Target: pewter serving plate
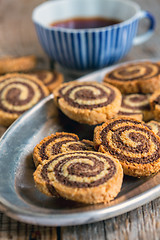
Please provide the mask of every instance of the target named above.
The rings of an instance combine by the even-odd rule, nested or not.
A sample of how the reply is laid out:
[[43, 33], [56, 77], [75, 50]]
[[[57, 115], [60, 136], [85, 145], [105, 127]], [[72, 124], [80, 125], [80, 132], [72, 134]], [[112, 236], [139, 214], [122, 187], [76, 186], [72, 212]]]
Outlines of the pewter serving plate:
[[[16, 121], [12, 125], [5, 133], [1, 139], [0, 146], [0, 201], [2, 209], [6, 215], [18, 220], [29, 223], [50, 226], [59, 226], [85, 224], [110, 218], [121, 214], [136, 208], [160, 196], [160, 174], [147, 178], [143, 178], [139, 179], [125, 176], [121, 191], [115, 200], [107, 204], [87, 205], [70, 201], [60, 198], [59, 199], [48, 197], [39, 192], [35, 187], [33, 179], [33, 173], [35, 169], [32, 159], [32, 154], [34, 146], [42, 139], [47, 136], [58, 131], [62, 131], [76, 133], [81, 138], [92, 139], [94, 127], [77, 123], [69, 119], [54, 106], [53, 101], [53, 96], [50, 95], [35, 106]], [[101, 81], [104, 75], [111, 68], [107, 68], [83, 77], [79, 80], [92, 80]]]

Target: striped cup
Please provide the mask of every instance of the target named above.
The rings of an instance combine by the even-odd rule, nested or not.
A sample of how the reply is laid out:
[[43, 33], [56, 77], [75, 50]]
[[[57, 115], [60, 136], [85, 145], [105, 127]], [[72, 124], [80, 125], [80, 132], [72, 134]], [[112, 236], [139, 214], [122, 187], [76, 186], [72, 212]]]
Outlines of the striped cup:
[[[127, 54], [133, 45], [137, 45], [142, 43], [149, 39], [154, 30], [155, 24], [155, 20], [151, 13], [141, 10], [140, 6], [137, 3], [127, 0], [55, 0], [43, 3], [34, 9], [32, 16], [32, 19], [35, 25], [38, 38], [45, 52], [46, 52], [50, 59], [57, 61], [60, 65], [68, 69], [81, 70], [85, 70], [98, 69], [115, 63]], [[76, 18], [77, 17], [98, 17], [119, 19], [120, 23], [106, 27], [85, 29], [70, 29], [62, 27], [51, 27], [50, 24], [58, 21]], [[141, 35], [136, 36], [139, 22], [141, 18], [148, 18], [149, 22], [149, 26], [147, 31]]]

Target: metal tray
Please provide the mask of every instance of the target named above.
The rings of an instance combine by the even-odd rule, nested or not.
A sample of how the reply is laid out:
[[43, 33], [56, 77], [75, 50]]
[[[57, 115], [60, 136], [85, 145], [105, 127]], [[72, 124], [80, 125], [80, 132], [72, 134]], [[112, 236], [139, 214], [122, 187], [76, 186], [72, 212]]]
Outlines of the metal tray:
[[[81, 138], [92, 139], [93, 135], [94, 126], [83, 125], [69, 119], [54, 106], [53, 101], [53, 97], [51, 94], [23, 115], [16, 121], [12, 125], [5, 133], [2, 137], [0, 143], [0, 199], [1, 207], [5, 214], [17, 220], [29, 223], [50, 226], [59, 226], [85, 224], [110, 218], [121, 214], [136, 208], [160, 196], [160, 174], [147, 178], [143, 178], [139, 179], [125, 176], [121, 191], [115, 200], [107, 204], [87, 205], [66, 200], [47, 197], [38, 191], [35, 187], [32, 175], [35, 169], [32, 159], [32, 154], [34, 146], [43, 138], [57, 131], [63, 131], [76, 133]], [[92, 80], [101, 81], [104, 75], [111, 68], [107, 68], [81, 78], [80, 81], [86, 80], [88, 81]]]

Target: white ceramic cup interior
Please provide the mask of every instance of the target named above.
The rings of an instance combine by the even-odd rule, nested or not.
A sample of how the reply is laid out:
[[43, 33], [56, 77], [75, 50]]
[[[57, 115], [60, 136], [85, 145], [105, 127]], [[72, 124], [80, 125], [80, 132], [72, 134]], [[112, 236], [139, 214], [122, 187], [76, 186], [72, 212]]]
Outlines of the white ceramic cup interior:
[[129, 0], [56, 0], [52, 1], [46, 2], [36, 8], [33, 13], [33, 20], [38, 23], [48, 28], [50, 23], [77, 17], [94, 17], [98, 16], [118, 19], [118, 20], [123, 21], [129, 20], [129, 19], [134, 17], [140, 10], [140, 6], [134, 2], [133, 2]]

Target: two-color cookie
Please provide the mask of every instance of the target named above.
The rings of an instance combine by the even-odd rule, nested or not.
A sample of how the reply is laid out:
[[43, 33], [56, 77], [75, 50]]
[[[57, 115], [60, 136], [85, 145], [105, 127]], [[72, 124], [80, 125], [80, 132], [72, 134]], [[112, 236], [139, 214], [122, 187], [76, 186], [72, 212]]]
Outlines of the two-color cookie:
[[157, 135], [160, 137], [160, 122], [158, 122], [153, 120], [151, 121], [146, 124], [149, 128], [150, 129]]
[[11, 57], [1, 58], [0, 61], [0, 74], [3, 74], [15, 72], [20, 72], [29, 71], [35, 68], [37, 61], [35, 56], [31, 55], [27, 56], [19, 57]]
[[116, 88], [108, 84], [104, 84], [96, 82], [81, 82], [75, 81], [73, 82], [65, 83], [61, 85], [53, 92], [54, 96], [54, 100], [56, 104], [61, 110], [62, 112], [70, 118], [81, 123], [85, 123], [88, 124], [93, 125], [104, 122], [106, 119], [111, 118], [118, 112], [121, 104], [121, 99], [122, 97], [120, 91]]
[[51, 92], [58, 86], [62, 83], [64, 79], [62, 74], [56, 71], [42, 70], [36, 70], [30, 73], [30, 74], [36, 77], [44, 83], [44, 84], [49, 90]]
[[120, 109], [118, 113], [118, 116], [126, 116], [134, 118], [138, 120], [142, 120], [147, 121], [151, 120], [153, 117], [152, 110], [151, 112], [149, 100], [150, 96], [149, 94], [129, 94], [127, 95], [123, 95], [122, 97], [122, 101]]
[[1, 77], [0, 78], [0, 124], [6, 126], [8, 126], [22, 114], [29, 109], [38, 102], [49, 94], [49, 91], [40, 81], [33, 77], [29, 75], [25, 74], [8, 74]]
[[115, 68], [111, 71], [106, 74], [104, 78], [104, 82], [109, 83], [117, 87], [123, 93], [153, 93], [156, 89], [160, 88], [160, 64], [155, 62], [151, 62], [149, 61], [147, 62], [129, 63], [119, 67]]
[[150, 100], [150, 104], [152, 112], [154, 116], [155, 121], [156, 120], [160, 120], [160, 89], [157, 90], [151, 95]]
[[151, 130], [147, 127], [145, 123], [140, 121], [129, 118], [120, 118], [109, 120], [105, 123], [95, 128], [94, 136], [94, 140], [95, 148], [102, 152], [107, 153], [121, 162], [122, 166], [125, 174], [128, 175], [138, 177], [145, 176], [149, 176], [154, 173], [157, 173], [160, 169], [160, 138]]
[[76, 134], [63, 132], [58, 132], [56, 133], [44, 138], [40, 143], [35, 146], [33, 154], [33, 159], [36, 167], [37, 166], [43, 163], [43, 161], [48, 160], [55, 155], [66, 152], [73, 151], [81, 151], [79, 150], [88, 151], [94, 151], [94, 149], [93, 142], [88, 140], [83, 139], [81, 142]]
[[123, 177], [123, 171], [120, 163], [111, 156], [101, 153], [90, 151], [79, 151], [75, 152], [70, 152], [56, 155], [48, 161], [44, 161], [44, 163], [39, 165], [34, 173], [34, 180], [37, 187], [41, 192], [49, 196], [55, 196], [55, 189], [59, 195], [64, 198], [80, 202], [85, 203], [93, 204], [103, 202], [108, 202], [116, 197], [120, 191], [122, 183]]

